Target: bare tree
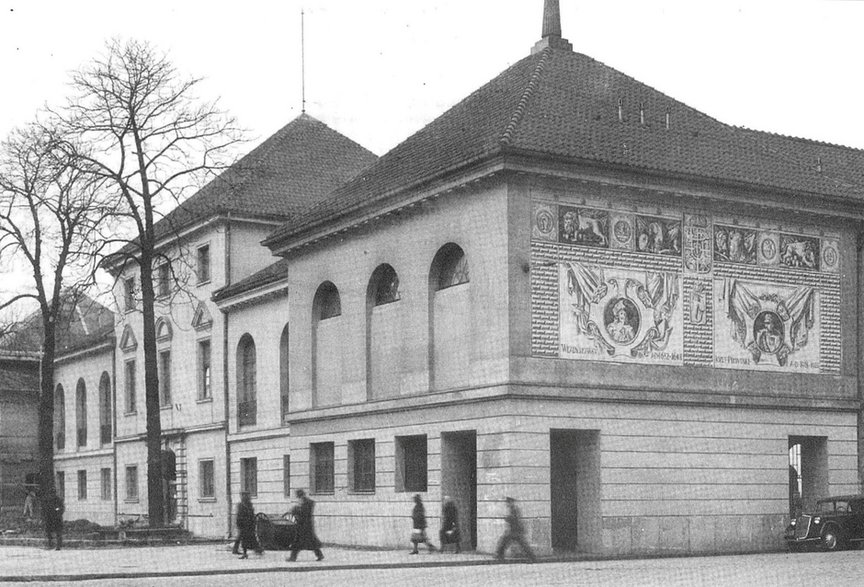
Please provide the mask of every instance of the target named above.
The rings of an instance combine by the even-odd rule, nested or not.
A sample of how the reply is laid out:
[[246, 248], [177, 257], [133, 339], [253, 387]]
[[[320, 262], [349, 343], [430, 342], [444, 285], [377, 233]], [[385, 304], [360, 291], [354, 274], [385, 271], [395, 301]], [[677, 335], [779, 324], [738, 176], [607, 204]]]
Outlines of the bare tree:
[[161, 263], [157, 246], [173, 233], [156, 224], [161, 214], [175, 207], [184, 197], [229, 164], [231, 147], [241, 139], [233, 119], [220, 110], [215, 102], [202, 102], [194, 94], [200, 79], [183, 79], [168, 59], [143, 41], [108, 42], [105, 54], [74, 75], [71, 83], [74, 94], [61, 114], [66, 130], [89, 148], [89, 152], [80, 154], [81, 160], [97, 178], [105, 181], [113, 196], [116, 217], [129, 221], [135, 228], [132, 238], [114, 238], [120, 249], [107, 260], [117, 277], [130, 267], [137, 267], [139, 273], [143, 336], [147, 438], [148, 512], [151, 528], [163, 525], [163, 489], [161, 481], [161, 432], [155, 327], [154, 268]]
[[78, 295], [93, 284], [102, 245], [96, 231], [108, 210], [100, 200], [99, 186], [58, 147], [65, 142], [54, 129], [36, 123], [26, 128], [14, 131], [0, 147], [0, 260], [23, 262], [34, 278], [29, 287], [0, 302], [0, 310], [29, 299], [38, 305], [41, 322], [40, 385], [38, 407], [38, 449], [40, 490], [45, 493], [54, 489], [53, 459], [54, 369], [58, 321], [64, 306], [75, 305]]

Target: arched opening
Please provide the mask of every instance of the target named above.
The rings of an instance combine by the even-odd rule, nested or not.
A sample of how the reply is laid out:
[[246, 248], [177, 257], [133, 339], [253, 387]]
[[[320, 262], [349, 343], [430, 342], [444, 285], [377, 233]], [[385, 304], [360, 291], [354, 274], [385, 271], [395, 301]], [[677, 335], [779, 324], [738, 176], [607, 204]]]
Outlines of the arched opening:
[[99, 387], [100, 425], [100, 442], [102, 445], [109, 444], [112, 440], [112, 424], [111, 420], [112, 414], [111, 383], [109, 373], [103, 372], [100, 378]]
[[312, 365], [313, 405], [334, 405], [341, 402], [342, 371], [343, 359], [342, 355], [341, 302], [339, 291], [332, 282], [326, 281], [318, 287], [312, 304]]
[[240, 426], [254, 425], [257, 420], [257, 365], [256, 348], [253, 338], [248, 334], [244, 334], [238, 343], [236, 368], [237, 376], [238, 417]]
[[65, 394], [62, 384], [57, 384], [54, 394], [54, 424], [55, 446], [56, 450], [63, 450], [65, 446]]
[[468, 258], [461, 247], [453, 243], [448, 243], [440, 248], [433, 259], [429, 274], [429, 381], [430, 389], [445, 389], [466, 384], [469, 380], [471, 320]]
[[83, 378], [78, 380], [76, 387], [76, 431], [77, 447], [82, 447], [87, 445], [87, 395], [85, 382]]
[[366, 371], [367, 399], [396, 396], [400, 392], [402, 368], [402, 344], [401, 305], [396, 303], [400, 298], [398, 274], [390, 264], [381, 264], [374, 270], [367, 287], [366, 308]]

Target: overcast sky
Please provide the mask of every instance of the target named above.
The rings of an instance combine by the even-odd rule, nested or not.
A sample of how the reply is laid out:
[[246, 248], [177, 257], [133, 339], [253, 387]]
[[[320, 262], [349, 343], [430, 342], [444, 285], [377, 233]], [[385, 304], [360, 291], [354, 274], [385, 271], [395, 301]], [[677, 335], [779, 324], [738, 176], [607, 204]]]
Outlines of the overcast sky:
[[[147, 0], [141, 3], [118, 0], [0, 0], [0, 137], [31, 120], [42, 105], [62, 102], [69, 73], [102, 52], [108, 38], [139, 38], [168, 53], [180, 72], [207, 80], [198, 90], [203, 99], [220, 98], [222, 107], [234, 114], [256, 145], [301, 113], [301, 7], [305, 12], [307, 112], [380, 156], [528, 53], [541, 34], [543, 0], [209, 0]], [[724, 123], [864, 149], [864, 115], [862, 85], [864, 1], [670, 1], [560, 0], [563, 36], [572, 42], [574, 48]], [[1, 275], [0, 298], [21, 285], [21, 274]]]
[[[60, 102], [69, 73], [99, 53], [108, 37], [145, 39], [168, 53], [181, 72], [206, 78], [201, 97], [221, 97], [223, 107], [233, 113], [258, 143], [301, 113], [301, 73], [300, 10], [305, 10], [307, 112], [381, 155], [529, 52], [540, 36], [543, 0], [255, 0], [231, 1], [149, 0], [145, 2], [103, 1], [0, 0], [0, 76], [3, 88], [0, 112], [0, 136], [31, 119], [41, 104]], [[563, 35], [580, 51], [728, 124], [864, 148], [861, 69], [864, 2], [844, 1], [775, 2], [560, 0]]]

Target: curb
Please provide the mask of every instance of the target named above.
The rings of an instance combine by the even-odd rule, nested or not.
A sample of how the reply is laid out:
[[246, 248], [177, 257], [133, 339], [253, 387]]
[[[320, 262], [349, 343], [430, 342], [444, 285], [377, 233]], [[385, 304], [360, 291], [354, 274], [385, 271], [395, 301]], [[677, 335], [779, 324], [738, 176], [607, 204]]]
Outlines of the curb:
[[[146, 572], [114, 573], [110, 572], [98, 573], [34, 575], [0, 576], [0, 582], [71, 582], [105, 580], [183, 577], [272, 573], [288, 573], [357, 570], [381, 570], [411, 568], [432, 568], [482, 566], [528, 563], [527, 560], [512, 559], [507, 561], [493, 560], [447, 561], [409, 563], [334, 564], [245, 568], [209, 569], [182, 571]], [[544, 563], [561, 562], [556, 560], [538, 560], [536, 564]]]

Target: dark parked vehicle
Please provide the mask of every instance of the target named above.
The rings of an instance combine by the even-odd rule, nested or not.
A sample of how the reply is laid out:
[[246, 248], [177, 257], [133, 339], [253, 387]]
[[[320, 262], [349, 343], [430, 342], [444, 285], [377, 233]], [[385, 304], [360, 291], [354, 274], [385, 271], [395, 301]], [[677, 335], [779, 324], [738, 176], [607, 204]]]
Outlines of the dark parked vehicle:
[[864, 495], [849, 495], [819, 499], [813, 511], [803, 513], [787, 527], [785, 538], [791, 551], [798, 551], [810, 547], [818, 547], [826, 551], [831, 551], [849, 547], [854, 547], [864, 542]]

